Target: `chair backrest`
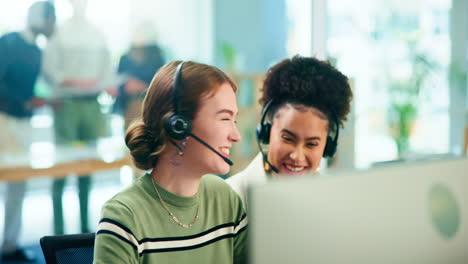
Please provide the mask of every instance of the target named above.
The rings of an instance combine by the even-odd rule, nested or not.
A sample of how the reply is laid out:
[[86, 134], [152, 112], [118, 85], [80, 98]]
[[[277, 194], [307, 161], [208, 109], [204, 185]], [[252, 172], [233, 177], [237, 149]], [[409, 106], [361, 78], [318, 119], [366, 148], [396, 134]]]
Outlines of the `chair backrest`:
[[92, 264], [93, 262], [95, 233], [84, 233], [82, 234], [63, 235], [51, 236], [45, 236], [40, 239], [40, 244], [47, 264], [60, 264], [64, 263], [71, 264], [88, 264], [86, 263]]

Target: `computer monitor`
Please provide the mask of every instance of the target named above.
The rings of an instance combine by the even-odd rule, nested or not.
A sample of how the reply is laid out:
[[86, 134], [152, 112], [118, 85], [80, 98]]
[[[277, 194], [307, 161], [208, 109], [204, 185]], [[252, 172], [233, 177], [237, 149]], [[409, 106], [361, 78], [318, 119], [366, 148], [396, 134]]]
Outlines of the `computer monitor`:
[[397, 263], [401, 264], [436, 263], [468, 263], [468, 158], [381, 167], [365, 171], [343, 172], [332, 175], [308, 176], [297, 178], [286, 178], [270, 181], [265, 184], [254, 185], [249, 188], [249, 223], [251, 263], [259, 264], [292, 263], [318, 263], [322, 264], [349, 263]]

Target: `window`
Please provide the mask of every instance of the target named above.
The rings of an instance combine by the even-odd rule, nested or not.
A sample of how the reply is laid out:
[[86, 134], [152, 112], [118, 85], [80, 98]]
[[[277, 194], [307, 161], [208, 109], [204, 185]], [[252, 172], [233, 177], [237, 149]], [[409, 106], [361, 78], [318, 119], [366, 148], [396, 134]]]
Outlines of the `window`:
[[328, 0], [328, 35], [327, 44], [329, 56], [336, 62], [338, 68], [346, 74], [354, 81], [355, 93], [354, 101], [356, 117], [356, 166], [365, 167], [375, 162], [398, 158], [399, 149], [393, 138], [398, 134], [399, 128], [396, 124], [401, 116], [392, 106], [403, 102], [411, 96], [411, 89], [419, 90], [418, 100], [413, 101], [415, 109], [415, 119], [409, 123], [409, 152], [405, 152], [406, 155], [416, 155], [448, 152], [448, 80], [447, 75], [450, 56], [450, 40], [448, 24], [449, 20], [450, 1], [433, 0], [429, 1], [362, 1], [358, 4], [351, 0]]

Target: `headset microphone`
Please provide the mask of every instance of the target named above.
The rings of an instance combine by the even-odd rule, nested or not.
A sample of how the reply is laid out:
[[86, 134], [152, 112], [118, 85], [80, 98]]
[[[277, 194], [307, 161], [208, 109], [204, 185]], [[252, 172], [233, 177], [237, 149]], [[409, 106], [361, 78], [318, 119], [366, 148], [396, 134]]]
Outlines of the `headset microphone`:
[[231, 160], [224, 156], [204, 141], [198, 137], [191, 133], [189, 135], [211, 150], [224, 160], [225, 162], [231, 166], [233, 165], [233, 162]]
[[279, 170], [269, 162], [267, 157], [265, 153], [264, 154], [263, 150], [261, 146], [261, 143], [258, 141], [257, 141], [259, 149], [260, 149], [261, 154], [263, 158], [263, 161], [268, 164], [271, 169], [277, 174], [279, 174]]
[[181, 140], [189, 136], [193, 138], [212, 151], [220, 157], [228, 164], [233, 167], [233, 163], [231, 160], [224, 156], [207, 143], [195, 135], [191, 132], [192, 128], [192, 124], [191, 120], [179, 112], [179, 95], [178, 93], [181, 85], [182, 75], [182, 66], [185, 62], [181, 62], [178, 66], [174, 75], [173, 101], [174, 109], [174, 113], [165, 120], [165, 129], [169, 137], [176, 140]]

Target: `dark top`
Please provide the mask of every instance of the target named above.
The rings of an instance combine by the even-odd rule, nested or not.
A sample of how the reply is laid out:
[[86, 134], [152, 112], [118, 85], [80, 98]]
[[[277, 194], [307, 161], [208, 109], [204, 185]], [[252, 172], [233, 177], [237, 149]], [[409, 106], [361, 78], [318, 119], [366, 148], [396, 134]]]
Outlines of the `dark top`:
[[42, 57], [40, 49], [34, 44], [27, 42], [18, 32], [14, 32], [3, 35], [0, 39], [0, 112], [19, 118], [28, 117], [32, 116], [32, 107], [26, 104], [33, 98], [34, 86], [39, 75]]
[[[124, 74], [128, 77], [137, 79], [149, 85], [154, 75], [165, 62], [161, 49], [156, 45], [147, 45], [149, 46], [135, 47], [121, 57], [119, 62], [118, 71], [119, 74]], [[125, 93], [125, 84], [120, 86], [114, 106], [114, 112], [122, 114], [126, 111], [127, 105], [131, 96]], [[132, 58], [132, 52], [137, 52], [136, 49], [143, 54], [143, 59], [139, 61]]]

